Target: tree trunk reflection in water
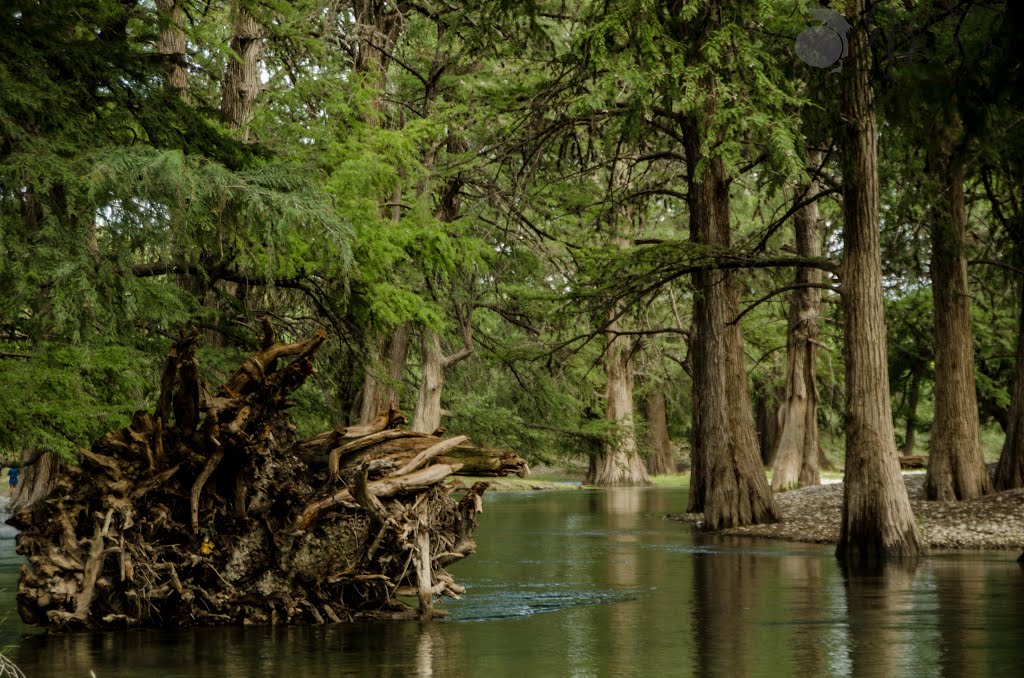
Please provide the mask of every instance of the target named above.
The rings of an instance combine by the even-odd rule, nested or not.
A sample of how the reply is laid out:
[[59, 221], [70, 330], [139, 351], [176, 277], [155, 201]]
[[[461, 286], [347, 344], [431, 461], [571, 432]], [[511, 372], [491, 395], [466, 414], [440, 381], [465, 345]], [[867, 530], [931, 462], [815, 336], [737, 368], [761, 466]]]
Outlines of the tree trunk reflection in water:
[[93, 668], [96, 676], [244, 676], [248, 678], [363, 676], [386, 678], [458, 675], [456, 667], [468, 667], [473, 653], [460, 635], [446, 632], [442, 623], [402, 623], [340, 624], [317, 627], [285, 626], [258, 626], [149, 630], [120, 633], [83, 633], [58, 636], [39, 634], [24, 637], [13, 657], [29, 676], [88, 676]]
[[[643, 507], [644, 493], [643, 488], [613, 488], [604, 493], [604, 509], [608, 516], [608, 524], [612, 551], [607, 560], [608, 584], [621, 590], [636, 590], [641, 584], [637, 568], [638, 551], [642, 547], [641, 538], [637, 532]], [[636, 629], [643, 626], [645, 606], [640, 599], [617, 604], [615, 614], [609, 616], [608, 641], [610, 650], [609, 663], [606, 667], [608, 675], [619, 676], [629, 675], [644, 665]]]
[[461, 636], [445, 633], [434, 623], [417, 624], [419, 633], [416, 648], [416, 678], [431, 678], [436, 675], [442, 677], [451, 675], [451, 667], [463, 663], [466, 652]]
[[931, 561], [931, 568], [935, 578], [938, 603], [938, 623], [941, 640], [944, 650], [941, 655], [941, 675], [945, 678], [961, 678], [978, 673], [979, 667], [988, 666], [986, 622], [984, 604], [986, 588], [984, 563], [980, 560], [958, 558], [954, 559], [939, 558]]
[[828, 641], [825, 634], [826, 626], [816, 622], [825, 617], [824, 611], [827, 597], [824, 592], [825, 586], [822, 570], [825, 560], [811, 555], [787, 555], [778, 559], [778, 568], [780, 599], [776, 605], [785, 617], [787, 623], [801, 624], [801, 630], [790, 637], [789, 648], [792, 654], [794, 664], [802, 675], [818, 676], [827, 675]]
[[917, 562], [914, 558], [892, 561], [869, 568], [851, 568], [839, 563], [845, 582], [850, 638], [849, 657], [853, 676], [876, 676], [880, 677], [909, 676], [915, 672], [906, 668], [913, 656], [906, 650], [915, 646], [913, 639], [914, 628], [906, 619], [913, 606], [912, 592], [917, 574]]
[[[752, 639], [749, 626], [743, 623], [755, 606], [758, 595], [759, 575], [755, 554], [742, 554], [696, 553], [694, 557], [694, 586], [693, 623], [696, 653], [696, 674], [700, 676], [749, 676], [755, 673], [754, 653], [750, 646]], [[713, 543], [717, 545], [734, 541], [728, 538], [716, 538]]]

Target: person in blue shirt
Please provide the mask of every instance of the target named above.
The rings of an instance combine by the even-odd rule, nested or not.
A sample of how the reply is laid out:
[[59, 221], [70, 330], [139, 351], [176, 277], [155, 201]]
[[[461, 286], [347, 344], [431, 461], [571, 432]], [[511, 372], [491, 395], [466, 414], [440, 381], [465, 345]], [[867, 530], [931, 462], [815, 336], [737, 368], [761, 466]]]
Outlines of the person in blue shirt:
[[9, 481], [9, 485], [12, 493], [16, 487], [18, 483], [19, 477], [20, 472], [18, 467], [13, 467], [8, 470]]

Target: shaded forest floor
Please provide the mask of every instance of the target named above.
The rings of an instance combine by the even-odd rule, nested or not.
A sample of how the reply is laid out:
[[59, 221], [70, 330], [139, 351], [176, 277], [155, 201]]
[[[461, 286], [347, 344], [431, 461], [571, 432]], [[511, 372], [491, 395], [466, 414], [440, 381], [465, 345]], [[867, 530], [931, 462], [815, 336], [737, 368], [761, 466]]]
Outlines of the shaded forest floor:
[[[1021, 550], [1024, 545], [1024, 489], [1012, 490], [965, 502], [937, 502], [924, 500], [924, 473], [904, 473], [904, 477], [914, 513], [928, 546], [933, 549], [1006, 549]], [[724, 534], [754, 536], [804, 542], [836, 543], [838, 539], [843, 491], [842, 482], [798, 489], [776, 495], [776, 501], [783, 516], [782, 522], [771, 525], [762, 525], [726, 530]], [[683, 514], [672, 518], [697, 523], [703, 518], [702, 514]]]

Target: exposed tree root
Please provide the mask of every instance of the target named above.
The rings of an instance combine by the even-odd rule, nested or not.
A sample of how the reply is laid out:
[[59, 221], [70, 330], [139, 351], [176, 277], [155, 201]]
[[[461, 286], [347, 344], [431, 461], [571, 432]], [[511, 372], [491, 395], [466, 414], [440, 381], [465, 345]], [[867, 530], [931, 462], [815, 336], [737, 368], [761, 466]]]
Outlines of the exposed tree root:
[[[182, 338], [168, 356], [155, 413], [137, 412], [129, 428], [108, 433], [82, 454], [81, 464], [56, 470], [48, 496], [18, 511], [10, 522], [20, 529], [18, 551], [28, 559], [19, 580], [18, 609], [25, 622], [54, 629], [266, 623], [326, 623], [370, 618], [427, 619], [444, 613], [433, 606], [436, 596], [457, 597], [464, 591], [443, 568], [475, 551], [473, 534], [486, 482], [467, 487], [445, 481], [454, 474], [497, 476], [525, 472], [525, 463], [511, 451], [475, 448], [464, 436], [447, 440], [397, 429], [405, 420], [393, 410], [370, 424], [327, 431], [299, 442], [285, 414], [289, 396], [313, 370], [312, 356], [326, 337], [321, 333], [295, 344], [278, 344], [268, 323], [262, 345], [211, 397], [200, 380], [195, 357], [195, 335]], [[419, 598], [418, 610], [398, 599], [401, 594]]]

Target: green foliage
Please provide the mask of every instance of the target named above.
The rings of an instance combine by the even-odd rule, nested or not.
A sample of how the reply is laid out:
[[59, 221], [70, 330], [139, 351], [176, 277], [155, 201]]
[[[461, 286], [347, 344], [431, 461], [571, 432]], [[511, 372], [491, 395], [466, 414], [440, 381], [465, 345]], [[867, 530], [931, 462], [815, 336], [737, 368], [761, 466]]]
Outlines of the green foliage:
[[154, 386], [159, 384], [158, 366], [149, 358], [153, 352], [168, 349], [169, 343], [156, 340], [155, 345], [128, 346], [103, 344], [83, 346], [43, 342], [30, 347], [11, 342], [2, 342], [3, 350], [10, 353], [31, 350], [28, 358], [0, 359], [0, 446], [8, 458], [23, 450], [41, 448], [55, 451], [68, 460], [76, 459], [79, 448], [89, 447], [94, 440], [107, 431], [127, 426], [133, 412], [147, 406], [155, 399]]

